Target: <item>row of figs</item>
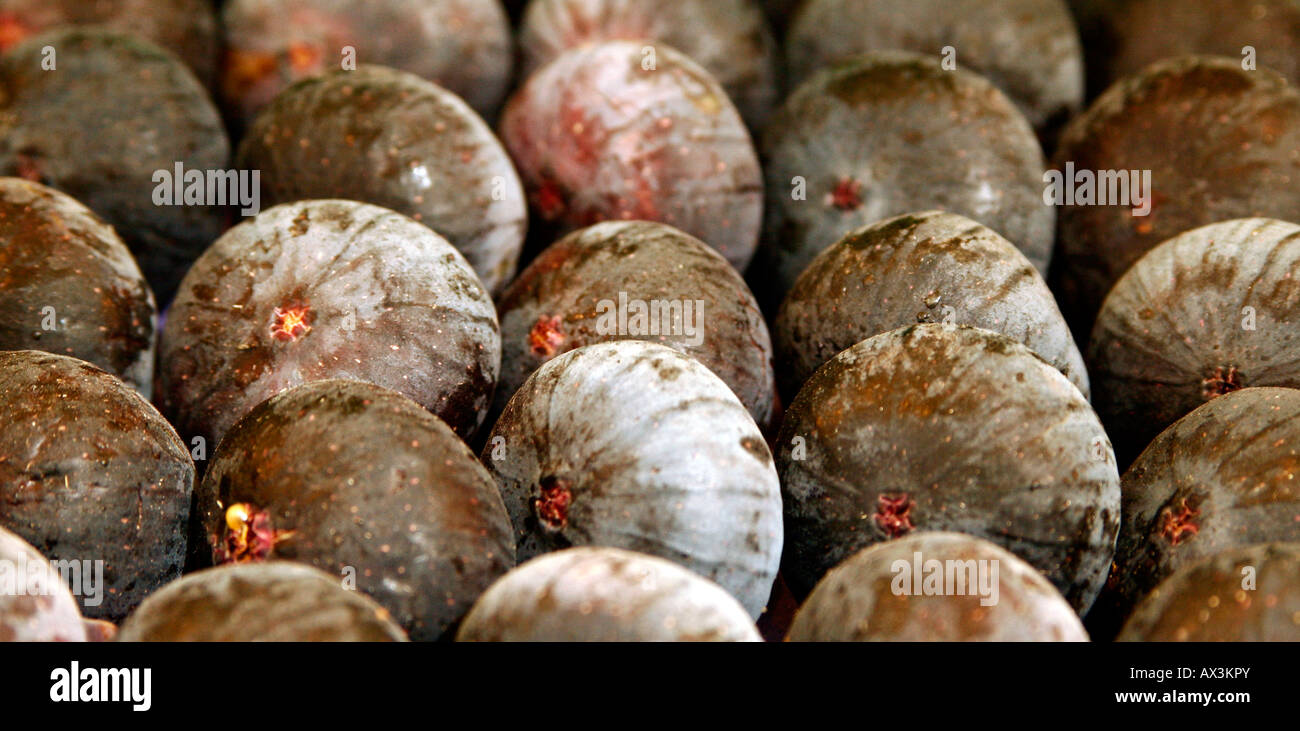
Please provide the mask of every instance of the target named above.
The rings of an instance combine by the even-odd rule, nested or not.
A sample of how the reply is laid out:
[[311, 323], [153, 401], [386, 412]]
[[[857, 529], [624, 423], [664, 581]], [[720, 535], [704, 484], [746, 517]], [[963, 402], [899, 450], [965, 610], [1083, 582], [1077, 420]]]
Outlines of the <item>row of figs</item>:
[[[0, 0], [0, 641], [440, 641], [1300, 640], [1300, 184], [1300, 5], [1271, 0], [1244, 12], [1221, 0], [528, 0], [120, 0]], [[1074, 186], [1076, 171], [1120, 172], [1069, 203], [1044, 193], [1054, 174]]]

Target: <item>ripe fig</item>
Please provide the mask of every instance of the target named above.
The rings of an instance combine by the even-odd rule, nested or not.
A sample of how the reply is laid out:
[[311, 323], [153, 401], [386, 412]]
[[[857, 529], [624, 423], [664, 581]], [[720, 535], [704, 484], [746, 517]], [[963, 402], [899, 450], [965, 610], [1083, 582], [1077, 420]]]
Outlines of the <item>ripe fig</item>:
[[87, 632], [75, 597], [48, 560], [19, 536], [0, 526], [0, 642], [79, 642], [87, 640]]
[[767, 425], [773, 417], [775, 391], [770, 338], [759, 308], [743, 279], [719, 254], [697, 239], [664, 224], [637, 221], [600, 224], [575, 232], [545, 250], [506, 291], [499, 304], [503, 345], [502, 375], [495, 396], [498, 414], [525, 379], [549, 359], [587, 344], [624, 339], [653, 340], [695, 357], [728, 384], [760, 426]]
[[[221, 207], [202, 205], [156, 206], [157, 172], [182, 168], [203, 171], [225, 169], [230, 147], [218, 113], [193, 73], [168, 52], [138, 39], [95, 28], [63, 28], [30, 39], [0, 57], [0, 175], [17, 176], [58, 188], [94, 210], [122, 235], [159, 300], [167, 303], [189, 264], [225, 227], [226, 213]], [[57, 71], [45, 70], [46, 46], [56, 51]]]
[[666, 3], [655, 0], [537, 0], [529, 5], [520, 30], [522, 78], [526, 78], [547, 62], [571, 48], [587, 43], [616, 39], [664, 42], [685, 54], [709, 72], [721, 84], [752, 130], [761, 130], [777, 99], [777, 48], [761, 9], [751, 0], [678, 0]]
[[304, 80], [282, 93], [257, 118], [238, 148], [239, 167], [261, 170], [263, 201], [270, 205], [308, 199], [340, 198], [376, 204], [409, 216], [441, 233], [465, 256], [491, 292], [498, 293], [514, 276], [527, 228], [527, 208], [519, 178], [504, 149], [484, 122], [457, 96], [414, 75], [385, 67], [363, 66], [354, 71], [340, 71]]
[[279, 93], [296, 81], [356, 63], [357, 59], [409, 72], [434, 82], [462, 98], [480, 114], [490, 118], [499, 106], [510, 82], [514, 57], [509, 21], [498, 0], [229, 0], [221, 11], [226, 40], [221, 91], [235, 118], [246, 124]]
[[1300, 83], [1300, 3], [1295, 0], [1254, 0], [1248, 6], [1234, 0], [1110, 0], [1093, 4], [1091, 36], [1103, 46], [1089, 56], [1089, 76], [1095, 76], [1099, 90], [1160, 60], [1190, 54], [1208, 54], [1234, 57], [1254, 68], [1266, 68], [1281, 74], [1293, 83]]
[[960, 215], [931, 211], [897, 217], [852, 231], [819, 254], [798, 278], [783, 303], [774, 325], [782, 391], [788, 400], [813, 373], [836, 354], [869, 337], [920, 322], [946, 322], [973, 326], [1003, 334], [1024, 344], [1063, 373], [1087, 396], [1090, 387], [1082, 358], [1049, 289], [1033, 266], [1012, 244], [992, 230]]
[[1114, 442], [1121, 465], [1126, 466], [1163, 430], [1210, 399], [1247, 386], [1300, 387], [1300, 364], [1292, 355], [1300, 341], [1293, 327], [1300, 322], [1300, 283], [1292, 274], [1300, 269], [1300, 226], [1271, 219], [1244, 219], [1213, 224], [1181, 234], [1148, 252], [1120, 279], [1103, 304], [1090, 340], [1089, 359], [1096, 390], [1095, 406]]
[[196, 495], [196, 519], [202, 523], [204, 558], [220, 564], [282, 558], [312, 565], [332, 575], [354, 580], [355, 587], [381, 604], [414, 640], [437, 640], [453, 626], [488, 585], [515, 564], [512, 527], [493, 480], [466, 445], [443, 422], [400, 394], [364, 382], [333, 380], [302, 385], [266, 400], [237, 422], [222, 441]]
[[788, 408], [776, 448], [783, 493], [787, 545], [782, 569], [793, 590], [806, 594], [827, 571], [863, 547], [921, 530], [946, 530], [978, 536], [997, 543], [1044, 573], [1078, 612], [1087, 608], [1101, 589], [1112, 557], [1120, 518], [1119, 477], [1108, 440], [1086, 399], [1064, 376], [1025, 347], [1003, 335], [958, 325], [922, 324], [872, 337], [839, 354], [815, 373]]
[[619, 549], [578, 547], [539, 556], [503, 576], [478, 599], [458, 631], [457, 640], [481, 642], [643, 642], [762, 641], [752, 619], [739, 602], [718, 585], [667, 560]]
[[1160, 583], [1184, 567], [1236, 547], [1275, 541], [1300, 541], [1300, 488], [1296, 487], [1296, 474], [1300, 467], [1300, 391], [1281, 388], [1248, 388], [1219, 397], [1191, 412], [1159, 435], [1124, 475], [1122, 523], [1111, 578], [1087, 621], [1097, 637], [1112, 637], [1136, 604]]
[[35, 0], [0, 0], [0, 51], [6, 51], [23, 40], [59, 26], [74, 25], [98, 25], [121, 33], [135, 35], [170, 51], [187, 64], [206, 87], [214, 89], [218, 63], [219, 31], [216, 13], [209, 0]]
[[1291, 184], [1300, 152], [1300, 94], [1280, 76], [1264, 69], [1246, 72], [1235, 58], [1185, 57], [1160, 62], [1110, 88], [1064, 130], [1055, 160], [1057, 169], [1075, 171], [1075, 178], [1119, 173], [1131, 181], [1133, 172], [1150, 175], [1143, 202], [1130, 187], [1126, 202], [1118, 178], [1095, 186], [1106, 189], [1106, 205], [1067, 205], [1060, 210], [1057, 257], [1050, 281], [1079, 342], [1086, 340], [1105, 295], [1129, 267], [1156, 245], [1186, 231], [1215, 222], [1246, 217], [1273, 217], [1283, 220], [1300, 220], [1300, 188]]
[[82, 359], [119, 376], [148, 399], [152, 388], [156, 312], [153, 294], [127, 248], [111, 227], [74, 199], [45, 186], [18, 178], [0, 178], [0, 314], [0, 350], [42, 350]]
[[383, 608], [363, 594], [343, 588], [337, 579], [308, 566], [281, 561], [265, 563], [224, 566], [196, 572], [165, 586], [147, 599], [123, 624], [115, 640], [125, 642], [365, 642], [406, 641], [406, 637]]
[[1084, 97], [1084, 70], [1082, 46], [1071, 13], [1064, 0], [809, 0], [804, 3], [785, 40], [789, 83], [796, 86], [817, 70], [872, 51], [903, 50], [926, 54], [940, 54], [953, 67], [967, 68], [984, 76], [1008, 94], [1038, 132], [1049, 134], [1082, 108]]
[[1088, 636], [1077, 614], [1050, 582], [1024, 561], [989, 541], [958, 533], [924, 532], [865, 548], [825, 574], [796, 615], [787, 640], [800, 642], [927, 641], [1088, 641]]
[[1140, 604], [1118, 638], [1122, 641], [1261, 642], [1300, 642], [1300, 543], [1272, 543], [1231, 549], [1180, 570], [1162, 583]]
[[1055, 211], [1042, 201], [1044, 159], [1032, 129], [1008, 97], [983, 78], [964, 70], [944, 71], [938, 59], [904, 52], [877, 52], [819, 72], [797, 89], [774, 117], [764, 136], [767, 207], [763, 242], [751, 275], [761, 302], [774, 309], [814, 256], [851, 230], [912, 211], [938, 209], [971, 217], [1012, 240], [1040, 272], [1045, 272], [1051, 249]]
[[200, 436], [214, 446], [238, 418], [269, 396], [305, 382], [338, 378], [368, 381], [405, 394], [444, 420], [463, 437], [472, 434], [488, 412], [501, 358], [498, 325], [490, 297], [463, 257], [443, 238], [426, 227], [391, 210], [352, 201], [325, 200], [279, 205], [228, 231], [199, 259], [186, 277], [162, 332], [157, 399], [185, 437]]
[[771, 593], [782, 549], [779, 485], [768, 448], [752, 417], [722, 381], [698, 361], [662, 345], [632, 340], [589, 345], [558, 357], [541, 366], [513, 396], [493, 430], [481, 457], [497, 481], [516, 532], [518, 558], [521, 562], [552, 550], [585, 545], [621, 548], [669, 559], [723, 586], [756, 618]]
[[642, 41], [607, 41], [567, 50], [534, 73], [508, 102], [500, 124], [501, 137], [518, 167], [536, 215], [559, 235], [606, 220], [650, 220], [672, 225], [716, 248], [739, 271], [748, 265], [759, 237], [762, 215], [762, 178], [757, 156], [744, 123], [719, 83], [699, 65], [668, 45]]
[[115, 376], [74, 358], [34, 351], [0, 352], [0, 392], [7, 396], [0, 404], [0, 522], [52, 560], [102, 562], [102, 602], [83, 609], [87, 617], [120, 620], [154, 589], [179, 576], [186, 552], [186, 529], [195, 472], [191, 456], [173, 429], [149, 403]]

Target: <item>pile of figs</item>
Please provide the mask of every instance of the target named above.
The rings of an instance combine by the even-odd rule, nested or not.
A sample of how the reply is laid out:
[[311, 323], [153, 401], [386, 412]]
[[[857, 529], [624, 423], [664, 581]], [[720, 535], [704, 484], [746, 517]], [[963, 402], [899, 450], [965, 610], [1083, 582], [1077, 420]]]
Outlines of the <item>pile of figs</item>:
[[0, 0], [0, 641], [1300, 641], [1300, 91], [1300, 5], [1289, 2], [1047, 0], [225, 0]]

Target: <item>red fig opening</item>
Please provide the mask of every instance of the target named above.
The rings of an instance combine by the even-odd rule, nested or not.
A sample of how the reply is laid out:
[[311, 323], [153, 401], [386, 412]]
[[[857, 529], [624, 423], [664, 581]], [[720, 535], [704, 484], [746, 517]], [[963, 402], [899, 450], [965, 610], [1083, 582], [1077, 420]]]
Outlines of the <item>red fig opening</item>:
[[562, 327], [562, 319], [558, 316], [551, 316], [541, 315], [529, 334], [528, 338], [531, 351], [539, 357], [549, 357], [555, 355], [566, 339]]
[[845, 211], [857, 210], [862, 204], [861, 192], [862, 188], [862, 183], [854, 178], [846, 177], [841, 179], [831, 193], [830, 198], [831, 205]]
[[308, 306], [299, 304], [275, 308], [271, 328], [271, 333], [275, 340], [282, 342], [290, 342], [295, 341], [311, 331], [311, 310]]
[[284, 541], [293, 535], [293, 531], [274, 530], [269, 513], [244, 502], [230, 505], [225, 514], [226, 533], [216, 549], [216, 560], [218, 564], [255, 562], [264, 560], [270, 557], [277, 543]]
[[1225, 367], [1216, 367], [1202, 382], [1202, 393], [1206, 401], [1240, 389], [1244, 386], [1241, 376], [1236, 366]]
[[564, 195], [558, 184], [550, 180], [545, 180], [540, 185], [534, 195], [534, 203], [539, 213], [545, 221], [553, 221], [559, 218], [567, 208]]
[[562, 530], [567, 524], [567, 514], [572, 501], [571, 485], [570, 481], [554, 476], [549, 476], [542, 479], [540, 483], [540, 496], [534, 500], [534, 509], [538, 517], [543, 524], [552, 530]]
[[1169, 540], [1172, 545], [1177, 545], [1182, 541], [1185, 534], [1197, 535], [1200, 527], [1192, 520], [1200, 515], [1200, 511], [1188, 505], [1187, 498], [1183, 498], [1177, 508], [1171, 506], [1164, 509], [1161, 514], [1162, 525], [1161, 534]]
[[891, 539], [896, 538], [909, 532], [915, 527], [910, 518], [910, 512], [914, 503], [906, 493], [894, 496], [888, 495], [880, 495], [878, 499], [878, 506], [874, 518], [876, 523]]

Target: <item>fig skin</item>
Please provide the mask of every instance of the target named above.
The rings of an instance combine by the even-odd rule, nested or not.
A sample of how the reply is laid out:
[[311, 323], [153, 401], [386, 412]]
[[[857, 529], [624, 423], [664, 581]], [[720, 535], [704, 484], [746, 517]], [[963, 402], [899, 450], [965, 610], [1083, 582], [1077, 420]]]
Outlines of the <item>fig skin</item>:
[[[21, 177], [53, 187], [76, 198], [111, 224], [126, 242], [160, 302], [168, 302], [190, 263], [224, 230], [227, 212], [223, 207], [191, 205], [162, 206], [154, 205], [155, 171], [173, 171], [178, 161], [187, 170], [225, 170], [231, 149], [219, 115], [199, 81], [176, 57], [140, 39], [96, 28], [62, 28], [32, 38], [0, 57], [0, 175]], [[43, 48], [48, 45], [56, 49], [57, 72], [42, 70]]]
[[196, 519], [202, 522], [208, 562], [222, 562], [218, 551], [229, 533], [225, 507], [243, 503], [266, 515], [275, 531], [292, 531], [292, 535], [273, 544], [270, 556], [309, 564], [339, 578], [353, 571], [357, 589], [382, 604], [414, 640], [437, 640], [452, 628], [483, 590], [514, 565], [513, 531], [495, 483], [467, 446], [443, 422], [400, 394], [364, 382], [333, 380], [302, 385], [266, 400], [241, 419], [222, 441], [196, 495]]
[[1242, 546], [1277, 541], [1300, 542], [1300, 490], [1293, 479], [1300, 455], [1300, 391], [1282, 388], [1248, 388], [1213, 399], [1161, 433], [1123, 476], [1123, 518], [1111, 578], [1087, 621], [1095, 637], [1112, 637], [1138, 602], [1164, 580], [1197, 561]]
[[756, 619], [771, 594], [783, 544], [779, 485], [768, 446], [743, 405], [718, 377], [697, 361], [663, 345], [627, 340], [583, 346], [541, 366], [514, 395], [494, 428], [480, 457], [496, 480], [514, 525], [519, 562], [547, 552], [582, 545], [622, 548], [671, 560], [723, 586]]
[[1159, 62], [1111, 87], [1064, 130], [1054, 163], [1059, 170], [1072, 161], [1076, 170], [1151, 170], [1152, 207], [1148, 216], [1133, 216], [1129, 206], [1062, 206], [1059, 215], [1058, 246], [1050, 282], [1080, 344], [1086, 340], [1107, 292], [1132, 265], [1154, 246], [1184, 232], [1210, 223], [1248, 217], [1270, 217], [1286, 220], [1300, 219], [1300, 188], [1292, 184], [1300, 151], [1300, 94], [1279, 75], [1264, 69], [1244, 71], [1238, 58], [1185, 57]]
[[488, 126], [461, 100], [450, 92], [412, 74], [379, 66], [360, 66], [354, 71], [339, 71], [302, 81], [280, 94], [257, 118], [241, 143], [237, 157], [239, 168], [262, 170], [262, 198], [265, 206], [307, 199], [349, 199], [386, 207], [415, 219], [447, 238], [468, 260], [489, 290], [496, 295], [513, 278], [527, 229], [527, 207], [519, 177], [505, 151]]
[[119, 621], [151, 591], [180, 575], [186, 552], [186, 524], [190, 510], [195, 471], [191, 456], [173, 429], [151, 405], [118, 378], [78, 359], [35, 351], [0, 352], [0, 392], [7, 395], [0, 406], [0, 522], [52, 560], [103, 560], [103, 599], [100, 605], [84, 607], [86, 617]]
[[183, 60], [207, 88], [215, 88], [220, 41], [217, 15], [209, 0], [31, 0], [0, 0], [0, 52], [7, 50], [23, 40], [59, 26], [74, 25], [98, 25], [123, 34], [132, 34], [166, 49]]
[[1300, 387], [1300, 367], [1293, 355], [1299, 342], [1293, 326], [1300, 321], [1300, 284], [1292, 275], [1300, 269], [1300, 226], [1271, 219], [1243, 219], [1212, 224], [1175, 237], [1147, 253], [1120, 279], [1103, 304], [1090, 341], [1088, 358], [1095, 385], [1095, 406], [1114, 442], [1121, 466], [1127, 466], [1160, 432], [1207, 401], [1232, 390], [1250, 386]]
[[[1163, 642], [1300, 642], [1300, 543], [1272, 543], [1231, 549], [1180, 570], [1162, 583], [1140, 604], [1118, 638], [1119, 641]], [[1249, 591], [1243, 588], [1244, 578], [1249, 572], [1256, 583]]]
[[[160, 344], [160, 371], [155, 393], [161, 409], [187, 438], [200, 435], [213, 447], [240, 416], [271, 395], [305, 382], [341, 378], [371, 382], [405, 394], [448, 423], [463, 438], [472, 434], [487, 414], [500, 365], [500, 342], [496, 314], [489, 296], [463, 257], [437, 233], [393, 211], [353, 201], [321, 200], [277, 206], [230, 230], [209, 248], [188, 274], [165, 323]], [[298, 313], [304, 326], [293, 330], [283, 313]]]
[[[537, 218], [557, 236], [607, 220], [652, 220], [672, 225], [716, 248], [738, 271], [746, 269], [757, 244], [762, 220], [762, 176], [757, 154], [742, 119], [718, 82], [695, 62], [666, 44], [647, 41], [606, 41], [568, 50], [536, 71], [508, 101], [500, 123], [500, 135], [515, 162]], [[653, 71], [642, 68], [650, 59], [656, 63]]]
[[[156, 315], [154, 297], [130, 252], [114, 230], [73, 198], [45, 186], [18, 178], [0, 178], [0, 314], [0, 350], [41, 350], [85, 360], [118, 376], [148, 399], [152, 388]], [[55, 330], [44, 329], [48, 306], [54, 308]]]
[[1008, 94], [1039, 134], [1049, 134], [1081, 109], [1084, 101], [1084, 74], [1083, 51], [1071, 13], [1064, 0], [841, 0], [809, 0], [804, 3], [787, 36], [785, 50], [789, 85], [796, 86], [817, 70], [872, 51], [899, 50], [935, 55], [948, 45], [957, 50], [956, 65], [984, 76]]
[[788, 98], [767, 128], [763, 142], [767, 202], [763, 242], [750, 275], [753, 285], [764, 307], [775, 308], [814, 257], [850, 230], [917, 210], [940, 209], [970, 217], [1007, 237], [1043, 273], [1051, 252], [1055, 211], [1043, 202], [1044, 159], [1032, 129], [1007, 96], [983, 78], [965, 70], [943, 71], [937, 58], [893, 51], [872, 53], [815, 74]]
[[505, 575], [479, 598], [458, 631], [457, 641], [480, 642], [761, 642], [761, 637], [747, 611], [720, 586], [667, 560], [620, 549], [579, 547], [539, 556]]
[[841, 353], [816, 372], [789, 407], [775, 447], [782, 488], [787, 544], [782, 570], [795, 594], [806, 594], [827, 571], [865, 546], [915, 531], [944, 530], [965, 533], [993, 541], [1044, 573], [1078, 612], [1087, 609], [1102, 588], [1119, 528], [1120, 485], [1111, 447], [1088, 401], [1062, 374], [1019, 343], [996, 333], [957, 325], [922, 324], [872, 337]]
[[[1086, 642], [1089, 638], [1077, 614], [1051, 583], [1026, 562], [989, 541], [962, 534], [943, 532], [924, 532], [865, 548], [835, 568], [820, 581], [796, 615], [786, 640], [794, 642], [940, 641], [1047, 642]], [[925, 596], [920, 587], [913, 586], [911, 595], [895, 593], [895, 562], [903, 562], [910, 575], [916, 553], [922, 554], [922, 560], [955, 561], [998, 566], [997, 603], [983, 607], [978, 587], [965, 587], [966, 594]]]
[[504, 98], [512, 75], [514, 56], [509, 20], [499, 0], [229, 0], [222, 9], [225, 46], [221, 93], [232, 116], [247, 125], [278, 93], [299, 80], [342, 68], [344, 47], [352, 46], [360, 60], [409, 72], [433, 82], [462, 98], [482, 116], [492, 118]]
[[935, 210], [897, 217], [852, 231], [818, 255], [796, 281], [775, 318], [774, 333], [782, 394], [788, 401], [816, 370], [838, 353], [869, 337], [920, 322], [946, 322], [983, 328], [1020, 341], [1064, 374], [1087, 397], [1090, 385], [1082, 357], [1048, 287], [1031, 263], [1006, 238], [968, 218]]
[[761, 8], [752, 0], [678, 0], [666, 3], [659, 0], [537, 0], [529, 4], [520, 29], [521, 78], [527, 78], [542, 65], [569, 49], [588, 43], [614, 39], [661, 42], [678, 49], [708, 71], [722, 86], [752, 131], [761, 130], [777, 101], [777, 48]]
[[[699, 240], [664, 224], [637, 221], [602, 223], [573, 233], [542, 252], [510, 287], [499, 302], [503, 347], [502, 375], [495, 396], [497, 414], [529, 375], [550, 359], [584, 345], [627, 338], [658, 342], [698, 359], [730, 386], [760, 427], [769, 425], [774, 413], [775, 389], [770, 336], [759, 308], [743, 279], [720, 255]], [[668, 334], [605, 334], [599, 331], [602, 301], [617, 303], [622, 292], [629, 300], [691, 302], [694, 315]], [[697, 325], [700, 342], [695, 344], [684, 328]]]
[[[68, 586], [59, 580], [54, 568], [43, 555], [16, 534], [0, 526], [0, 562], [16, 583], [14, 595], [0, 590], [0, 642], [87, 642], [87, 631], [76, 600]], [[36, 575], [34, 592], [29, 590], [31, 578], [30, 566], [41, 566], [46, 573]], [[19, 576], [25, 580], [19, 585]]]
[[1199, 0], [1190, 3], [1179, 0], [1093, 0], [1089, 15], [1091, 39], [1101, 44], [1095, 54], [1089, 54], [1089, 78], [1094, 77], [1098, 92], [1119, 79], [1138, 72], [1147, 66], [1163, 59], [1190, 54], [1219, 55], [1243, 60], [1242, 49], [1249, 44], [1257, 50], [1256, 66], [1280, 73], [1294, 84], [1300, 82], [1300, 3], [1295, 0], [1257, 0], [1246, 7], [1234, 0]]
[[192, 573], [152, 594], [122, 625], [115, 641], [125, 642], [406, 642], [406, 636], [382, 607], [363, 594], [343, 588], [338, 579], [308, 566], [286, 561], [224, 566]]

